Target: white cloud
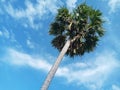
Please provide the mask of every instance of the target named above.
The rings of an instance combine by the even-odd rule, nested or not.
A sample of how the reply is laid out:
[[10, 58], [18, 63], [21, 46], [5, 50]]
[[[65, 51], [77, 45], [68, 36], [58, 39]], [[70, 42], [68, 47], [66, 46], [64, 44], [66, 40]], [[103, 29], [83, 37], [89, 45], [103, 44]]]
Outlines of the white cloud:
[[69, 10], [71, 10], [76, 7], [77, 0], [66, 0], [67, 7], [71, 9]]
[[[32, 28], [36, 29], [40, 28], [41, 24], [40, 26], [40, 23], [35, 23], [36, 20], [39, 20], [47, 18], [49, 15], [47, 14], [52, 13], [52, 14], [56, 13], [57, 7], [58, 9], [57, 2], [58, 4], [57, 0], [51, 0], [53, 1], [49, 0], [37, 0], [37, 3], [34, 3], [34, 4], [28, 0], [25, 2], [25, 4], [26, 8], [22, 8], [22, 7], [18, 9], [19, 8], [13, 8], [12, 4], [9, 3], [9, 5], [5, 6], [5, 8], [8, 13], [8, 14], [17, 19], [26, 19], [29, 25], [28, 26], [30, 25]], [[24, 25], [26, 25], [25, 23]]]
[[[29, 0], [27, 0], [23, 3], [25, 3], [25, 8], [22, 7], [22, 6], [18, 8], [17, 7], [13, 7], [15, 6], [9, 2], [8, 2], [7, 6], [6, 3], [2, 3], [5, 5], [3, 5], [5, 8], [5, 10], [8, 14], [16, 19], [17, 19], [25, 22], [22, 22], [23, 26], [28, 27], [32, 27], [34, 29], [38, 29], [43, 26], [42, 25], [40, 22], [38, 22], [38, 20], [46, 19], [50, 16], [48, 15], [55, 14], [57, 10], [61, 5], [62, 7], [63, 2], [60, 0], [37, 0], [37, 3], [33, 3]], [[77, 0], [67, 0], [66, 2], [67, 6], [71, 11], [73, 7], [74, 8], [76, 5]], [[37, 24], [36, 22], [37, 21]]]
[[51, 66], [51, 64], [47, 63], [46, 60], [45, 60], [41, 58], [36, 58], [32, 57], [28, 54], [17, 51], [13, 49], [8, 49], [8, 51], [6, 55], [9, 55], [3, 59], [7, 61], [5, 62], [8, 62], [12, 64], [12, 65], [25, 66], [29, 66], [36, 69], [40, 69], [46, 71], [46, 72], [49, 71], [49, 70]]
[[114, 13], [116, 10], [120, 8], [120, 0], [109, 0], [108, 4], [110, 8], [111, 8], [110, 13]]
[[4, 35], [3, 34], [1, 30], [0, 32], [0, 36]]
[[[91, 59], [95, 60], [93, 62], [89, 62], [89, 61], [86, 63], [85, 64], [77, 63], [75, 65], [71, 65], [68, 67], [63, 68], [65, 69], [60, 68], [57, 72], [58, 77], [59, 76], [66, 77], [66, 79], [70, 82], [74, 82], [74, 81], [78, 83], [78, 84], [82, 84], [86, 86], [87, 86], [93, 90], [97, 90], [95, 89], [99, 90], [102, 86], [103, 85], [105, 80], [106, 80], [108, 75], [111, 73], [114, 68], [118, 67], [118, 65], [119, 65], [114, 56], [114, 54], [103, 53], [103, 54], [97, 56], [97, 57]], [[78, 69], [76, 70], [73, 69], [76, 68], [76, 65]]]
[[5, 28], [3, 28], [0, 32], [0, 36], [5, 37], [3, 38], [9, 39], [10, 38], [10, 34], [8, 30]]
[[120, 90], [120, 86], [114, 85], [112, 85], [112, 90]]
[[[82, 84], [93, 90], [99, 90], [102, 86], [109, 75], [117, 66], [118, 68], [119, 63], [116, 59], [114, 53], [104, 52], [102, 54], [98, 55], [97, 56], [90, 59], [90, 61], [88, 60], [89, 61], [85, 63], [77, 62], [79, 63], [70, 64], [64, 67], [60, 67], [57, 72], [56, 75], [57, 76], [66, 78], [69, 83], [75, 82], [76, 84], [80, 85]], [[31, 55], [20, 52], [13, 49], [9, 49], [8, 52], [8, 56], [7, 54], [5, 55], [10, 58], [6, 58], [7, 61], [5, 62], [8, 62], [14, 65], [21, 66], [27, 66], [47, 72], [49, 71], [52, 64], [47, 61], [46, 58], [41, 58], [32, 57]], [[48, 57], [47, 59], [49, 59]]]
[[105, 20], [106, 23], [110, 25], [112, 21], [111, 21], [109, 17], [105, 16], [104, 15], [103, 20]]
[[34, 44], [35, 43], [31, 42], [31, 40], [27, 39], [27, 41], [26, 42], [29, 48], [34, 48]]
[[5, 2], [5, 0], [1, 0], [1, 2]]
[[4, 29], [4, 35], [8, 40], [10, 38], [10, 34], [8, 30], [6, 29]]
[[4, 27], [3, 27], [0, 32], [0, 36], [5, 39], [1, 39], [6, 42], [6, 39], [9, 40], [8, 43], [9, 41], [15, 44], [17, 44], [18, 43], [16, 39], [15, 40], [15, 36], [12, 30], [8, 29]]

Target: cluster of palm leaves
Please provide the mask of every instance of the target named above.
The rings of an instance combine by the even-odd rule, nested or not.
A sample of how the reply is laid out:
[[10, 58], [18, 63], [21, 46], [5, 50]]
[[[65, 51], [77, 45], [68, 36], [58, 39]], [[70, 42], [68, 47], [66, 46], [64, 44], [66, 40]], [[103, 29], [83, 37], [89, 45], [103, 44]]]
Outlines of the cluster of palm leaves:
[[71, 40], [71, 42], [66, 54], [72, 57], [74, 57], [76, 55], [82, 55], [86, 52], [94, 51], [92, 50], [96, 47], [97, 43], [98, 45], [99, 37], [103, 36], [104, 32], [103, 26], [102, 13], [98, 10], [96, 10], [89, 6], [84, 3], [80, 5], [75, 9], [74, 8], [73, 12], [69, 12], [69, 10], [65, 7], [61, 7], [63, 8], [58, 9], [58, 12], [54, 21], [53, 23], [52, 21], [51, 27], [49, 32], [50, 34], [55, 36], [53, 40], [52, 41], [52, 45], [60, 51], [61, 51], [67, 40]]

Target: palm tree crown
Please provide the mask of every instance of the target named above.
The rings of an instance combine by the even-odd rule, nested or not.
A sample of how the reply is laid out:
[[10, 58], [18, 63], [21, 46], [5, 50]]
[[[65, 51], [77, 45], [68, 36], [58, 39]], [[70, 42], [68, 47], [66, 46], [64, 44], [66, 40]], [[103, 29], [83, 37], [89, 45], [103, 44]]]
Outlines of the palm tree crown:
[[52, 45], [60, 51], [61, 51], [67, 40], [71, 40], [70, 46], [69, 47], [66, 53], [66, 55], [73, 57], [77, 55], [82, 55], [86, 52], [88, 52], [93, 51], [93, 50], [96, 46], [99, 40], [99, 36], [100, 37], [104, 35], [104, 30], [102, 26], [103, 26], [102, 13], [98, 10], [93, 9], [92, 7], [88, 6], [84, 3], [80, 5], [70, 13], [68, 9], [64, 7], [63, 7], [59, 9], [58, 8], [58, 12], [54, 21], [51, 25], [50, 31], [49, 32], [50, 34], [55, 36], [53, 40], [52, 41]]

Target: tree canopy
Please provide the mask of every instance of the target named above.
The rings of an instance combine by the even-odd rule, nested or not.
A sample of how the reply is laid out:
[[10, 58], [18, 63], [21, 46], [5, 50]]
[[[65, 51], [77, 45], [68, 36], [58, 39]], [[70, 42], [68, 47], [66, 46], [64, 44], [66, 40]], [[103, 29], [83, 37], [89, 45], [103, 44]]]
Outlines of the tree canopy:
[[78, 6], [71, 12], [69, 12], [69, 10], [65, 7], [61, 7], [63, 8], [58, 9], [58, 12], [55, 18], [54, 22], [51, 23], [51, 28], [50, 26], [49, 34], [54, 36], [54, 38], [51, 43], [52, 43], [52, 46], [56, 48], [57, 48], [60, 52], [68, 39], [72, 41], [71, 42], [70, 46], [67, 51], [66, 55], [73, 57], [77, 55], [82, 55], [86, 52], [90, 52], [94, 50], [94, 49], [97, 45], [100, 37], [102, 37], [104, 35], [104, 31], [103, 24], [104, 22], [102, 18], [102, 14], [100, 10], [93, 9], [91, 6], [86, 5], [86, 3], [83, 3]]

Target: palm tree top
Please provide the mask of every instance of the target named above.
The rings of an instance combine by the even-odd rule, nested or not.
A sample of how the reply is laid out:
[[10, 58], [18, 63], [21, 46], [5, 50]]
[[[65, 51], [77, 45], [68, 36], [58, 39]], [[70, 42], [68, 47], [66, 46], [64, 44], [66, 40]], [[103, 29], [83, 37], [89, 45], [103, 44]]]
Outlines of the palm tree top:
[[71, 40], [71, 42], [70, 46], [67, 51], [66, 55], [70, 55], [68, 56], [73, 57], [79, 55], [84, 55], [85, 52], [90, 52], [94, 50], [94, 49], [97, 45], [100, 37], [102, 37], [104, 34], [103, 24], [104, 22], [102, 18], [102, 14], [100, 10], [93, 9], [92, 7], [87, 5], [86, 3], [82, 3], [73, 10], [74, 11], [70, 13], [68, 9], [65, 7], [60, 7], [62, 8], [58, 9], [58, 12], [55, 18], [54, 22], [51, 23], [51, 28], [50, 26], [49, 34], [54, 36], [54, 38], [51, 43], [52, 43], [52, 45], [60, 51], [61, 51], [67, 40]]

